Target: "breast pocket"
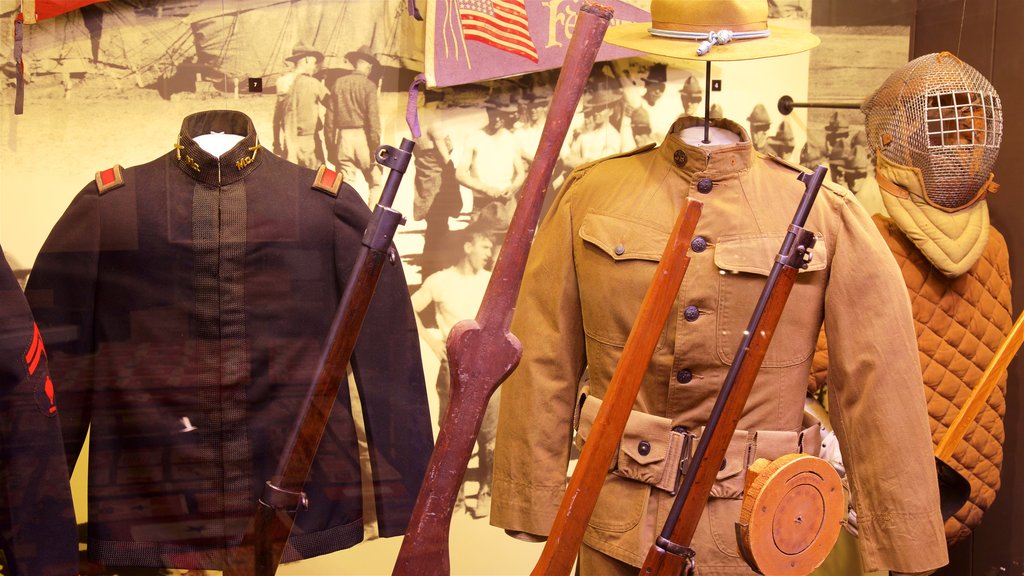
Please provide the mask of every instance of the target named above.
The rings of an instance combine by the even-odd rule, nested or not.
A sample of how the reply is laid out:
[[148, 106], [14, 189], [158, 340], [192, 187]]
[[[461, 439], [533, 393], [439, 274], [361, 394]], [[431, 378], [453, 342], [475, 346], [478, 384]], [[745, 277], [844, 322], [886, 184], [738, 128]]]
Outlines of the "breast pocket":
[[[619, 348], [624, 346], [668, 239], [669, 231], [651, 227], [649, 223], [589, 212], [584, 218], [579, 233], [583, 247], [576, 256], [585, 331], [588, 337], [608, 346]], [[658, 349], [665, 346], [665, 336], [663, 330]]]
[[[732, 364], [741, 341], [784, 239], [784, 235], [751, 235], [723, 236], [715, 244], [715, 264], [719, 270], [719, 310], [717, 343], [719, 356], [727, 364]], [[822, 322], [825, 279], [828, 257], [824, 241], [819, 239], [813, 249], [813, 257], [808, 267], [799, 272], [764, 361], [765, 367], [785, 367], [799, 364], [810, 358]]]

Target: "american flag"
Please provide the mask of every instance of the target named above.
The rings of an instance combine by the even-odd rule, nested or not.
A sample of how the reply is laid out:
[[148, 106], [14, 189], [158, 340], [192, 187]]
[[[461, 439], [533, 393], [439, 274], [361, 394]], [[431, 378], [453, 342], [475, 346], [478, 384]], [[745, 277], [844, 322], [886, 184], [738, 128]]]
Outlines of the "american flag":
[[478, 41], [508, 52], [522, 56], [536, 63], [539, 59], [536, 48], [530, 36], [525, 0], [457, 0], [461, 26], [465, 39]]

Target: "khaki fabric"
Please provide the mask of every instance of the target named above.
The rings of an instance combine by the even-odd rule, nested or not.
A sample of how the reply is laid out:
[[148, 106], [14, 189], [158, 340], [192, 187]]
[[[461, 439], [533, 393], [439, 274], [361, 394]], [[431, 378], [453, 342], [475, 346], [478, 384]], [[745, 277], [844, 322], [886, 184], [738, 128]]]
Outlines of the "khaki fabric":
[[[886, 210], [903, 232], [928, 259], [936, 269], [948, 277], [955, 278], [967, 272], [981, 256], [986, 247], [990, 226], [987, 202], [983, 200], [955, 213], [950, 213], [930, 207], [924, 199], [925, 193], [923, 181], [920, 170], [891, 163], [881, 153], [875, 156], [877, 161], [876, 178], [882, 190], [881, 197]], [[985, 187], [992, 187], [989, 181]]]
[[[538, 231], [529, 260], [511, 331], [523, 342], [524, 354], [518, 368], [503, 386], [495, 462], [492, 525], [540, 535], [548, 532], [564, 492], [579, 378], [588, 366], [591, 393], [603, 398], [675, 218], [688, 195], [705, 202], [697, 233], [708, 243], [705, 250], [695, 251], [666, 327], [651, 327], [662, 333], [633, 408], [694, 431], [705, 423], [803, 191], [795, 169], [752, 151], [746, 132], [733, 121], [713, 120], [713, 124], [741, 135], [741, 143], [709, 148], [692, 147], [675, 135], [703, 120], [681, 117], [660, 147], [582, 166], [568, 179]], [[828, 185], [822, 189], [806, 226], [821, 235], [811, 269], [800, 273], [738, 427], [750, 431], [801, 431], [808, 370], [820, 326], [825, 319], [832, 351], [832, 419], [849, 462], [847, 466], [859, 512], [862, 552], [866, 568], [913, 572], [936, 568], [947, 562], [927, 417], [909, 303], [899, 271], [872, 221], [848, 191]], [[639, 566], [669, 512], [673, 497], [647, 484], [608, 473], [584, 539], [588, 546], [625, 562]], [[741, 489], [710, 500], [693, 542], [701, 575], [750, 573], [737, 551], [734, 524], [739, 518]], [[696, 184], [706, 177], [714, 182], [709, 194], [698, 193]]]
[[[874, 219], [901, 269], [912, 303], [933, 443], [937, 445], [1012, 326], [1011, 282], [1006, 241], [994, 227], [989, 228], [988, 242], [972, 267], [959, 277], [951, 278], [940, 272], [903, 232], [895, 221], [876, 215]], [[954, 454], [954, 467], [971, 482], [970, 501], [944, 525], [947, 541], [951, 546], [965, 539], [981, 521], [984, 513], [992, 503], [1000, 486], [1000, 474], [1003, 457], [1006, 378], [1004, 374], [980, 415]], [[812, 372], [811, 390], [821, 390], [828, 381], [828, 349], [823, 332], [816, 351], [814, 366], [824, 368]]]

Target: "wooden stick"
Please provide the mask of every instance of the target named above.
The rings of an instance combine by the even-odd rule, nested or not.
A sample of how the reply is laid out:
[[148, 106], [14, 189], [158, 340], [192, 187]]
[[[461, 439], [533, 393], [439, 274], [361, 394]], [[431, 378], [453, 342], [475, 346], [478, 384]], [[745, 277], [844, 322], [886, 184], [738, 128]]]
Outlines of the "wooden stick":
[[967, 399], [952, 423], [943, 436], [935, 450], [936, 457], [951, 463], [954, 451], [986, 404], [988, 399], [1024, 341], [1024, 312], [1017, 319], [1010, 332], [1000, 345], [977, 384], [971, 391]]
[[532, 573], [536, 576], [568, 574], [576, 558], [584, 532], [597, 500], [613, 457], [618, 449], [624, 429], [659, 338], [677, 295], [690, 260], [687, 252], [702, 210], [702, 202], [687, 198], [685, 206], [676, 219], [674, 227], [636, 318], [609, 386], [562, 500], [543, 551]]
[[482, 303], [475, 320], [463, 320], [454, 326], [446, 342], [451, 374], [451, 396], [420, 493], [394, 569], [394, 575], [444, 575], [450, 572], [448, 539], [453, 508], [490, 397], [517, 365], [522, 355], [521, 345], [509, 329], [527, 258], [553, 168], [612, 16], [612, 9], [589, 1], [581, 7], [556, 87], [537, 151], [521, 190], [519, 200]]

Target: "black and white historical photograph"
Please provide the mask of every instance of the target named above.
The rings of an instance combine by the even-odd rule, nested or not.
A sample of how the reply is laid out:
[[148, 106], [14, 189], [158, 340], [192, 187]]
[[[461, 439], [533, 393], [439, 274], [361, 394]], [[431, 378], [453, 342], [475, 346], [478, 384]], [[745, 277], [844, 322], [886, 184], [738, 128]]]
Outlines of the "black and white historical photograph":
[[[297, 511], [279, 575], [390, 574], [460, 374], [449, 336], [481, 309], [503, 248], [514, 245], [509, 228], [543, 136], [562, 70], [547, 64], [575, 32], [579, 0], [0, 0], [0, 242], [7, 269], [0, 269], [1, 353], [14, 349], [10, 403], [0, 389], [0, 456], [7, 458], [9, 431], [31, 436], [25, 453], [0, 461], [0, 503], [0, 514], [53, 538], [78, 537], [51, 557], [81, 555], [81, 574], [135, 576], [228, 574], [226, 546], [251, 536], [249, 503], [261, 498]], [[545, 189], [538, 223], [578, 217], [566, 197], [581, 169], [682, 142], [684, 129], [693, 131], [728, 124], [772, 170], [828, 169], [827, 180], [880, 227], [904, 274], [926, 260], [943, 262], [922, 272], [914, 313], [935, 279], [958, 277], [978, 259], [995, 262], [954, 289], [992, 323], [981, 326], [940, 296], [930, 306], [965, 334], [930, 345], [936, 357], [964, 360], [963, 368], [926, 364], [927, 409], [936, 443], [970, 388], [958, 378], [979, 375], [1012, 322], [1009, 271], [999, 267], [1020, 235], [1006, 229], [987, 245], [990, 222], [982, 201], [1001, 186], [991, 172], [1005, 125], [996, 88], [956, 55], [978, 39], [968, 29], [915, 68], [915, 31], [926, 5], [941, 4], [944, 25], [986, 15], [960, 0], [721, 0], [739, 11], [766, 4], [769, 23], [821, 40], [812, 47], [719, 61], [713, 54], [729, 43], [758, 42], [725, 30], [667, 32], [686, 47], [667, 55], [606, 41], [603, 50], [627, 51], [628, 57], [599, 57], [588, 73]], [[542, 552], [544, 535], [502, 528], [500, 449], [501, 387], [488, 401], [451, 513], [451, 575], [529, 574]], [[310, 382], [327, 370], [335, 307], [348, 292], [347, 275], [362, 266], [373, 210], [390, 202], [400, 221], [354, 338], [329, 411], [306, 467], [308, 494], [273, 486]], [[931, 131], [928, 150], [977, 145], [972, 168], [909, 168], [886, 155], [912, 138], [888, 107], [927, 65], [970, 70], [972, 90], [934, 96], [916, 120]], [[950, 545], [967, 542], [1000, 489], [1007, 390], [1005, 377], [957, 457], [960, 469], [975, 465], [968, 504], [944, 526]], [[586, 247], [613, 262], [654, 271], [666, 235], [642, 222], [622, 220]], [[858, 550], [855, 509], [817, 576], [875, 576]], [[822, 329], [814, 354], [770, 367], [808, 365], [808, 414], [828, 417], [828, 346]], [[658, 341], [665, 365], [651, 365], [679, 403], [710, 383]], [[669, 5], [715, 12], [706, 0], [608, 0], [623, 13], [611, 25], [659, 25], [649, 13]], [[570, 435], [578, 434], [594, 359], [582, 343], [560, 361], [582, 363]], [[628, 534], [654, 535], [654, 521], [633, 519], [584, 543], [606, 552]], [[407, 139], [415, 144], [397, 192], [390, 188], [386, 151]], [[558, 303], [532, 320], [562, 330], [558, 313], [574, 297], [544, 260]], [[581, 314], [579, 330], [617, 362], [628, 344], [594, 333]], [[14, 532], [0, 523], [0, 573], [17, 564]], [[647, 463], [667, 459], [639, 435], [620, 448]], [[761, 263], [726, 269], [715, 255], [716, 283], [743, 273], [765, 281]], [[692, 303], [677, 309], [687, 331], [694, 321], [722, 322]], [[561, 445], [568, 475], [579, 462], [581, 435]], [[823, 439], [821, 456], [843, 471], [835, 432]], [[952, 229], [976, 240], [968, 249], [933, 235]], [[437, 50], [458, 56], [459, 74], [444, 76]], [[919, 235], [898, 233], [897, 225], [925, 220], [938, 213]], [[927, 194], [942, 182], [970, 181], [970, 190]], [[605, 288], [609, 307], [618, 305], [630, 282]], [[513, 57], [531, 71], [510, 75], [497, 64]], [[925, 196], [913, 203], [893, 191], [909, 186]], [[457, 85], [430, 85], [436, 77], [475, 78]], [[680, 173], [688, 160], [680, 150], [666, 162]], [[717, 248], [697, 235], [690, 255]], [[10, 462], [29, 467], [8, 480], [2, 467]], [[1019, 576], [1024, 569], [1010, 566], [983, 573]], [[32, 545], [24, 567], [48, 556]], [[676, 471], [690, 458], [673, 443]], [[920, 341], [938, 331], [920, 320]], [[556, 269], [576, 271], [587, 263], [571, 261]], [[722, 347], [707, 354], [732, 364]], [[953, 353], [964, 341], [981, 351]], [[693, 190], [717, 190], [706, 177]], [[110, 209], [109, 194], [128, 198]], [[700, 39], [712, 57], [696, 56]], [[489, 65], [479, 54], [500, 53]]]

